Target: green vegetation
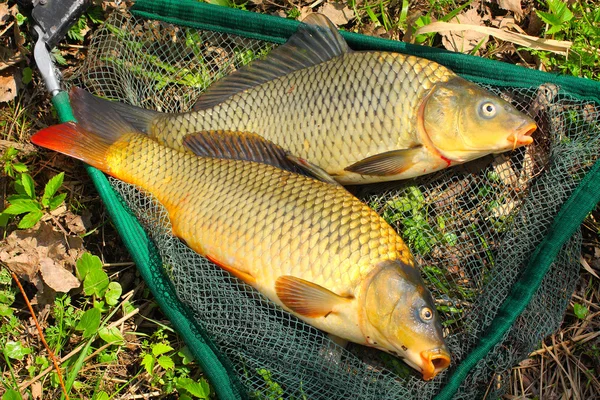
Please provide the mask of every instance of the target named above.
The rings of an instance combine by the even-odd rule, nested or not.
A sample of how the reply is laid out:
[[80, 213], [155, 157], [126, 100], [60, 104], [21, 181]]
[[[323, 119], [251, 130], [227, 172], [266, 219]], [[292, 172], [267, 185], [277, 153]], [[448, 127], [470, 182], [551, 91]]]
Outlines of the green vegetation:
[[566, 74], [594, 79], [599, 79], [600, 75], [600, 10], [594, 2], [588, 1], [565, 2], [558, 0], [545, 0], [548, 11], [536, 10], [536, 14], [546, 25], [544, 37], [560, 40], [572, 41], [573, 45], [568, 56], [555, 55], [545, 51], [532, 50], [533, 54], [539, 57], [542, 63], [550, 69]]
[[14, 161], [17, 151], [13, 148], [8, 148], [2, 158], [4, 162], [4, 172], [10, 177], [14, 178], [13, 185], [16, 194], [7, 197], [7, 201], [10, 205], [0, 213], [0, 226], [5, 227], [10, 219], [15, 216], [25, 214], [21, 219], [17, 227], [21, 229], [31, 228], [44, 216], [45, 212], [51, 212], [58, 208], [64, 201], [66, 197], [66, 193], [55, 195], [62, 184], [64, 177], [64, 173], [60, 173], [49, 180], [44, 187], [44, 194], [40, 197], [37, 196], [35, 190], [35, 183], [31, 175], [27, 173], [28, 169], [26, 165]]
[[392, 200], [387, 201], [380, 213], [387, 222], [392, 225], [398, 225], [399, 230], [413, 252], [423, 256], [431, 252], [437, 245], [454, 246], [457, 241], [457, 237], [455, 233], [446, 231], [446, 226], [449, 218], [441, 215], [434, 217], [430, 215], [428, 206], [422, 193], [418, 186], [408, 186]]

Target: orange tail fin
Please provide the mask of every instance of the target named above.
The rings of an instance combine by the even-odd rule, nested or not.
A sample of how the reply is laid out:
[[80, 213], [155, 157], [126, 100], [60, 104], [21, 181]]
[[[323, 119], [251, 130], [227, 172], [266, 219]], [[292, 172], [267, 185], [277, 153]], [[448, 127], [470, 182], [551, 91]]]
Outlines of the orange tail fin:
[[31, 141], [35, 144], [67, 155], [85, 162], [105, 172], [110, 173], [110, 167], [107, 162], [108, 149], [117, 140], [120, 135], [108, 135], [102, 136], [86, 131], [79, 125], [73, 122], [70, 122], [48, 127], [38, 132], [31, 137]]

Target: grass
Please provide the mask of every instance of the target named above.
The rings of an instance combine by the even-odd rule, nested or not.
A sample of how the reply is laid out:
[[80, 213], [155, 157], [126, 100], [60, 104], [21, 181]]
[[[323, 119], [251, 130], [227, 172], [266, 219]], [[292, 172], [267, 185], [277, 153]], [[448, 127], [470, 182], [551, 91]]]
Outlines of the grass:
[[[65, 384], [70, 398], [103, 400], [132, 398], [140, 393], [152, 398], [214, 398], [214, 394], [186, 347], [161, 314], [127, 256], [110, 221], [83, 169], [71, 160], [49, 153], [36, 154], [28, 140], [32, 132], [52, 122], [54, 117], [36, 72], [22, 64], [20, 70], [25, 89], [15, 100], [0, 106], [0, 125], [4, 174], [2, 184], [4, 207], [14, 206], [9, 196], [26, 195], [45, 217], [58, 208], [48, 203], [54, 199], [79, 216], [93, 215], [85, 232], [75, 234], [68, 229], [64, 213], [50, 220], [54, 228], [65, 231], [67, 236], [83, 240], [86, 252], [78, 258], [74, 271], [83, 288], [48, 299], [38, 298], [36, 310], [48, 344], [57, 357], [65, 378]], [[584, 271], [561, 330], [545, 340], [530, 358], [514, 369], [507, 398], [543, 398], [561, 394], [574, 398], [591, 398], [600, 392], [597, 379], [600, 354], [599, 281]], [[0, 348], [0, 393], [3, 399], [21, 399], [20, 393], [31, 396], [41, 390], [45, 398], [60, 398], [62, 390], [48, 354], [29, 327], [29, 312], [6, 267], [0, 264]], [[521, 48], [498, 51], [504, 47], [493, 41], [478, 49], [482, 55], [514, 62], [526, 61], [529, 66], [599, 80], [598, 55], [600, 13], [591, 1], [576, 1], [562, 9], [553, 2], [537, 2], [537, 14], [544, 24], [537, 33], [541, 36], [574, 41], [569, 57]], [[472, 1], [365, 1], [349, 0], [348, 5], [359, 17], [346, 28], [361, 32], [369, 25], [381, 27], [387, 36], [399, 39], [407, 38], [408, 32], [435, 20], [449, 21], [471, 5]], [[386, 204], [382, 214], [403, 233], [412, 249], [420, 256], [430, 256], [439, 245], [454, 247], [460, 239], [446, 227], [454, 223], [453, 216], [432, 214], [418, 188], [407, 188], [405, 195]], [[150, 73], [137, 66], [132, 71], [161, 89], [173, 84], [196, 87], [204, 84], [209, 76], [208, 67], [201, 62], [191, 69], [175, 68], [148, 54], [142, 54], [145, 61], [158, 67], [158, 72]], [[424, 265], [424, 271], [441, 294], [461, 301], [440, 302], [437, 309], [446, 315], [445, 326], [452, 327], [465, 311], [455, 304], [468, 304], [476, 294], [473, 290], [456, 285], [448, 273], [433, 265]], [[103, 18], [96, 9], [81, 18], [69, 35], [67, 45], [86, 46], [90, 33]], [[592, 254], [600, 245], [600, 227], [597, 211], [586, 222], [586, 254]], [[265, 380], [265, 392], [256, 395], [271, 398], [282, 398], [282, 389], [267, 369], [257, 373]], [[82, 53], [69, 53], [66, 46], [55, 52], [67, 69], [76, 66]], [[490, 203], [490, 210], [506, 200], [488, 187], [476, 197]], [[3, 237], [24, 227], [14, 213], [6, 213]], [[480, 236], [478, 244], [483, 249], [480, 255], [491, 266], [495, 257], [485, 236]], [[412, 42], [441, 47], [438, 34], [413, 36]], [[235, 62], [243, 65], [261, 54], [238, 50]], [[285, 6], [287, 18], [298, 18], [303, 3]], [[221, 5], [243, 9], [252, 7], [250, 3], [218, 0]], [[32, 283], [25, 283], [25, 293], [33, 298], [39, 290]], [[197, 38], [191, 37], [187, 43], [197, 57], [203, 50], [196, 47]], [[29, 22], [21, 15], [18, 26], [26, 26]], [[406, 372], [405, 366], [399, 363], [398, 370]]]

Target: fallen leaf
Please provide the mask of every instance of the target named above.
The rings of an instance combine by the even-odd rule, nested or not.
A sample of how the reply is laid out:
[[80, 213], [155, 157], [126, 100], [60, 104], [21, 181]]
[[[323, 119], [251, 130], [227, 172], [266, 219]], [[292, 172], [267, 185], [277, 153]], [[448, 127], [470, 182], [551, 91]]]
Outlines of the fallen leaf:
[[[489, 36], [483, 33], [472, 30], [464, 30], [462, 31], [450, 31], [440, 32], [442, 39], [442, 43], [446, 49], [458, 52], [468, 53], [481, 43], [481, 47], [485, 46], [488, 40]], [[482, 20], [476, 9], [472, 8], [467, 11], [456, 16], [454, 19], [458, 24], [475, 25], [482, 25]]]
[[516, 16], [521, 16], [523, 15], [523, 11], [521, 7], [521, 1], [519, 0], [496, 0], [496, 2], [499, 6], [501, 8], [510, 11], [514, 12]]
[[45, 283], [52, 289], [57, 292], [65, 293], [72, 289], [79, 287], [81, 282], [71, 273], [65, 269], [48, 256], [40, 260], [40, 272]]
[[[76, 260], [83, 251], [83, 243], [80, 237], [66, 237], [60, 232], [55, 231], [50, 223], [41, 222], [31, 229], [14, 231], [1, 243], [0, 260], [20, 277], [34, 283], [39, 289], [41, 282], [39, 271], [43, 260], [49, 259], [63, 269], [74, 270]], [[48, 277], [43, 273], [44, 280]]]
[[537, 50], [544, 50], [563, 55], [567, 55], [569, 50], [572, 45], [571, 41], [561, 41], [550, 39], [544, 39], [514, 32], [507, 31], [495, 28], [470, 24], [449, 23], [438, 21], [419, 28], [414, 35], [436, 32], [442, 35], [447, 32], [456, 32], [472, 30], [487, 35], [491, 35], [499, 39], [531, 48]]
[[353, 10], [344, 4], [334, 2], [330, 3], [328, 2], [320, 8], [319, 12], [323, 14], [331, 20], [336, 26], [345, 25], [356, 17]]
[[75, 234], [81, 234], [86, 232], [86, 228], [85, 227], [81, 216], [77, 215], [73, 215], [73, 218], [66, 217], [67, 226], [70, 231]]
[[12, 100], [16, 97], [17, 93], [17, 87], [15, 78], [14, 74], [10, 71], [6, 71], [0, 74], [0, 102], [8, 102]]
[[299, 21], [303, 21], [308, 15], [313, 13], [313, 9], [310, 7], [306, 6], [302, 6], [301, 8], [300, 6], [300, 14], [298, 18]]
[[37, 381], [38, 382], [34, 382], [31, 386], [31, 395], [33, 400], [42, 400], [43, 392], [43, 390], [41, 382]]
[[594, 276], [598, 279], [600, 279], [600, 278], [596, 272], [594, 270], [589, 264], [585, 258], [581, 255], [580, 258], [580, 263], [586, 271], [593, 275]]
[[6, 22], [10, 19], [9, 12], [8, 3], [2, 2], [4, 3], [0, 3], [0, 27], [6, 24]]

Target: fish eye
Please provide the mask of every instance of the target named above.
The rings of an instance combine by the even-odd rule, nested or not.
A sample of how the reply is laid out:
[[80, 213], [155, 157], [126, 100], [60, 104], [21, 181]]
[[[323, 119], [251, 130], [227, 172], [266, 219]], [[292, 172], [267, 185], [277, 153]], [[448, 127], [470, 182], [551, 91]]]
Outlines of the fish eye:
[[493, 103], [489, 102], [485, 102], [481, 105], [480, 110], [480, 114], [485, 118], [491, 118], [495, 116], [496, 114], [496, 107]]
[[430, 321], [433, 317], [434, 315], [432, 310], [428, 307], [422, 307], [420, 311], [420, 318], [425, 322]]

